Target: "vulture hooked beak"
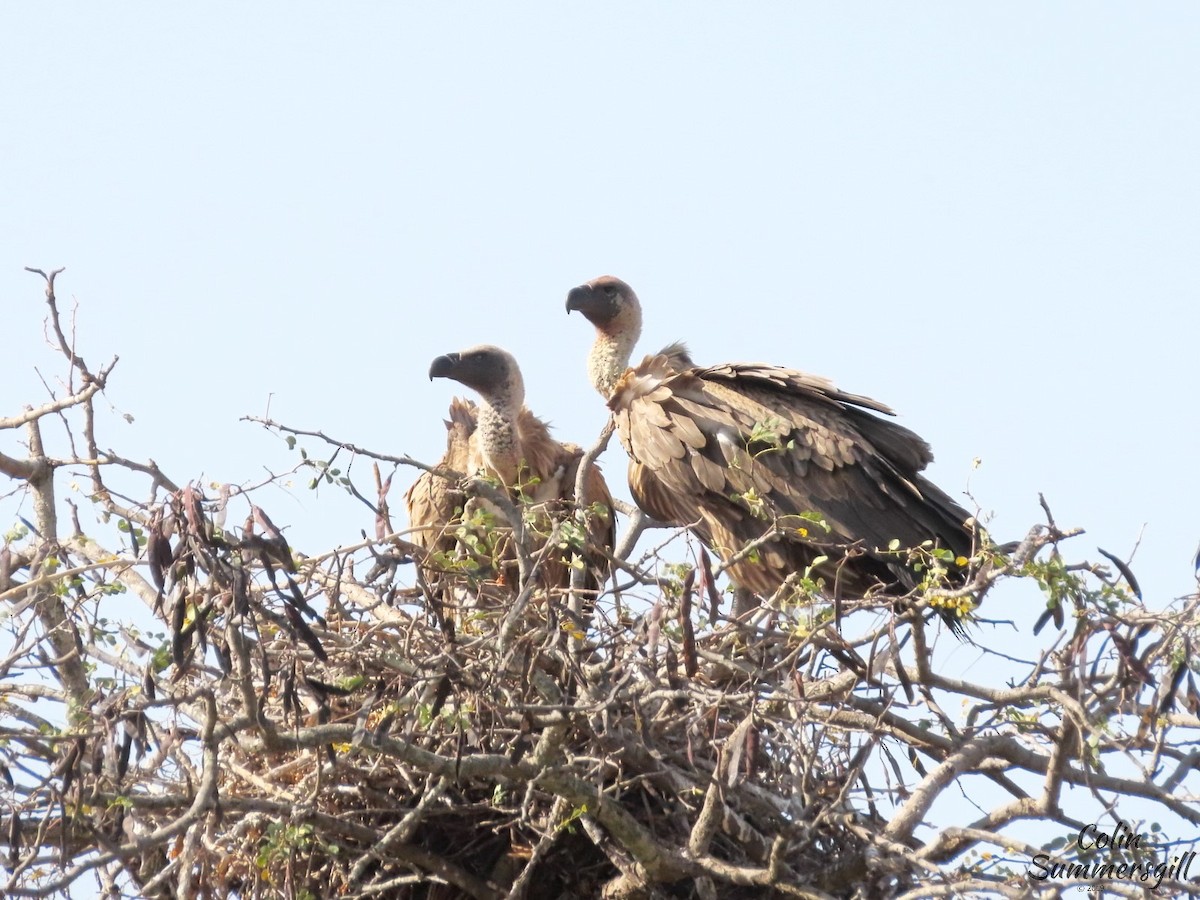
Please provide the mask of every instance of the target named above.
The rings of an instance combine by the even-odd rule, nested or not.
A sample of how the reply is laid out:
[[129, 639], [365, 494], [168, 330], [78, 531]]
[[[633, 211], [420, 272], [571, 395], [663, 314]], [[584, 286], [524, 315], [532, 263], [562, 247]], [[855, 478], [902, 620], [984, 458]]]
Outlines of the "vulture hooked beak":
[[523, 399], [523, 385], [518, 367], [510, 354], [500, 348], [490, 345], [480, 345], [460, 352], [453, 352], [436, 357], [431, 363], [429, 371], [430, 378], [449, 378], [477, 391], [486, 397], [496, 395], [496, 391], [513, 390], [515, 385], [521, 388], [521, 395]]
[[451, 353], [435, 358], [432, 362], [429, 371], [429, 377], [431, 381], [435, 378], [442, 377], [446, 377], [453, 378], [455, 370], [461, 360], [461, 354], [457, 353]]
[[569, 292], [566, 303], [566, 312], [580, 311], [588, 320], [597, 325], [602, 325], [612, 320], [617, 314], [618, 306], [614, 296], [609, 292], [598, 290], [590, 284], [584, 284], [574, 288]]
[[583, 311], [594, 294], [594, 292], [589, 285], [583, 285], [572, 288], [568, 294], [566, 302], [566, 310], [568, 314], [574, 311]]

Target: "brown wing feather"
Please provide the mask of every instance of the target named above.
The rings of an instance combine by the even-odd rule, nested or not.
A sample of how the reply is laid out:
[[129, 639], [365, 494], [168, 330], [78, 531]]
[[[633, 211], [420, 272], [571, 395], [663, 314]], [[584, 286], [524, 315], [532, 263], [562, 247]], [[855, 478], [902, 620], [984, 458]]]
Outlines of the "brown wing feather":
[[[836, 577], [844, 588], [862, 592], [877, 582], [903, 588], [912, 583], [912, 576], [875, 552], [897, 538], [905, 548], [932, 539], [960, 554], [971, 551], [971, 534], [963, 524], [968, 514], [918, 473], [932, 459], [928, 446], [916, 434], [866, 411], [890, 413], [889, 408], [866, 397], [841, 392], [825, 379], [786, 369], [757, 365], [737, 364], [679, 371], [659, 356], [630, 371], [617, 386], [611, 402], [622, 441], [631, 458], [630, 481], [635, 500], [654, 517], [681, 525], [694, 523], [697, 536], [724, 557], [767, 532], [775, 521], [795, 529], [762, 550], [760, 563], [738, 563], [732, 571], [742, 585], [762, 594], [772, 592], [791, 572], [803, 570], [817, 555], [833, 555], [825, 544], [860, 544], [866, 552], [851, 559], [830, 561], [824, 574]], [[818, 512], [833, 529], [828, 537], [798, 516]]]
[[[405, 502], [412, 531], [409, 540], [430, 552], [452, 550], [455, 543], [447, 527], [457, 522], [466, 498], [455, 480], [424, 470], [405, 494]], [[471, 439], [476, 427], [475, 406], [469, 402], [456, 397], [451, 403], [447, 422], [447, 448], [437, 467], [462, 475], [467, 474], [470, 465]]]

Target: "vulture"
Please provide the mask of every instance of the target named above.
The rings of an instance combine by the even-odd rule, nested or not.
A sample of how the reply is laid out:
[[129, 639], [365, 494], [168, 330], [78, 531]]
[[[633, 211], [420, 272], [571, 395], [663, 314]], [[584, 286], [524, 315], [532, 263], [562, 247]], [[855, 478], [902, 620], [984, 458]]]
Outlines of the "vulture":
[[[404, 496], [412, 530], [409, 536], [410, 540], [425, 551], [427, 557], [435, 553], [452, 554], [456, 546], [454, 531], [459, 523], [458, 515], [465, 507], [466, 495], [455, 482], [429, 471], [423, 471]], [[471, 439], [476, 429], [476, 406], [460, 398], [453, 398], [449, 410], [449, 419], [445, 421], [447, 432], [447, 448], [437, 468], [460, 474], [466, 474], [470, 467]], [[425, 565], [427, 577], [435, 574], [429, 565]]]
[[[539, 553], [554, 524], [573, 515], [575, 508], [575, 487], [583, 450], [576, 445], [560, 443], [551, 436], [548, 426], [524, 406], [524, 383], [514, 356], [495, 346], [483, 345], [434, 358], [429, 371], [430, 378], [450, 378], [477, 392], [480, 401], [477, 406], [456, 398], [451, 404], [447, 450], [440, 466], [461, 474], [494, 479], [513, 501], [526, 508], [524, 519], [534, 535], [531, 553]], [[467, 498], [457, 485], [438, 475], [425, 471], [406, 495], [414, 542], [432, 551], [475, 553], [462, 542], [464, 518], [470, 520], [477, 509], [491, 513], [500, 526], [507, 522], [503, 514], [482, 498]], [[605, 553], [613, 547], [615, 522], [612, 499], [600, 470], [593, 465], [585, 482], [585, 503], [603, 512], [588, 514], [585, 591], [596, 592], [602, 585], [609, 567]], [[571, 579], [571, 566], [552, 550], [540, 570], [540, 584], [550, 589], [568, 589]], [[492, 574], [501, 582], [515, 584], [512, 548], [497, 544], [500, 569]]]
[[[588, 360], [589, 379], [611, 408], [619, 437], [630, 459], [629, 482], [634, 500], [650, 517], [689, 529], [725, 561], [736, 585], [764, 597], [775, 593], [790, 575], [811, 569], [834, 597], [862, 596], [873, 590], [901, 596], [921, 581], [900, 551], [930, 542], [955, 554], [949, 570], [962, 579], [961, 557], [971, 557], [975, 538], [969, 514], [920, 473], [933, 458], [928, 444], [915, 433], [875, 414], [895, 415], [887, 406], [863, 396], [842, 392], [830, 380], [791, 369], [750, 362], [696, 367], [679, 344], [629, 366], [643, 324], [639, 300], [627, 283], [604, 275], [569, 291], [566, 311], [580, 311], [597, 329]], [[953, 610], [941, 610], [956, 632], [963, 625]]]

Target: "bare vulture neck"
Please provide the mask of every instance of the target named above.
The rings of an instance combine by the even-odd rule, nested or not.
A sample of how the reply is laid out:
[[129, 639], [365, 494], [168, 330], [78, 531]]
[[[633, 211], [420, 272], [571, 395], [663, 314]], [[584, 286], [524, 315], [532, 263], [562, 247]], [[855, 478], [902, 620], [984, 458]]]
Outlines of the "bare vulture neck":
[[618, 381], [627, 369], [641, 330], [641, 319], [639, 310], [627, 308], [603, 329], [597, 329], [597, 336], [589, 355], [589, 376], [594, 387], [606, 399], [610, 397]]
[[477, 432], [482, 462], [491, 475], [498, 478], [507, 486], [513, 485], [517, 480], [521, 454], [518, 421], [524, 398], [524, 392], [520, 385], [508, 384], [483, 398], [479, 407]]

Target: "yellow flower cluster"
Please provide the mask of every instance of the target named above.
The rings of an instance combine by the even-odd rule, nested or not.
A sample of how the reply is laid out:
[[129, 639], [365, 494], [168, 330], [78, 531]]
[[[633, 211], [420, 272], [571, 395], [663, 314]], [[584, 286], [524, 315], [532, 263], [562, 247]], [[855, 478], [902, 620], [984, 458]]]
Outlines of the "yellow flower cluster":
[[930, 600], [930, 605], [935, 608], [952, 610], [956, 616], [960, 618], [964, 618], [976, 607], [974, 602], [970, 597], [964, 596], [962, 597], [935, 597]]
[[586, 636], [584, 632], [573, 621], [567, 620], [563, 620], [560, 625], [563, 631], [572, 639], [576, 641], [582, 641]]

